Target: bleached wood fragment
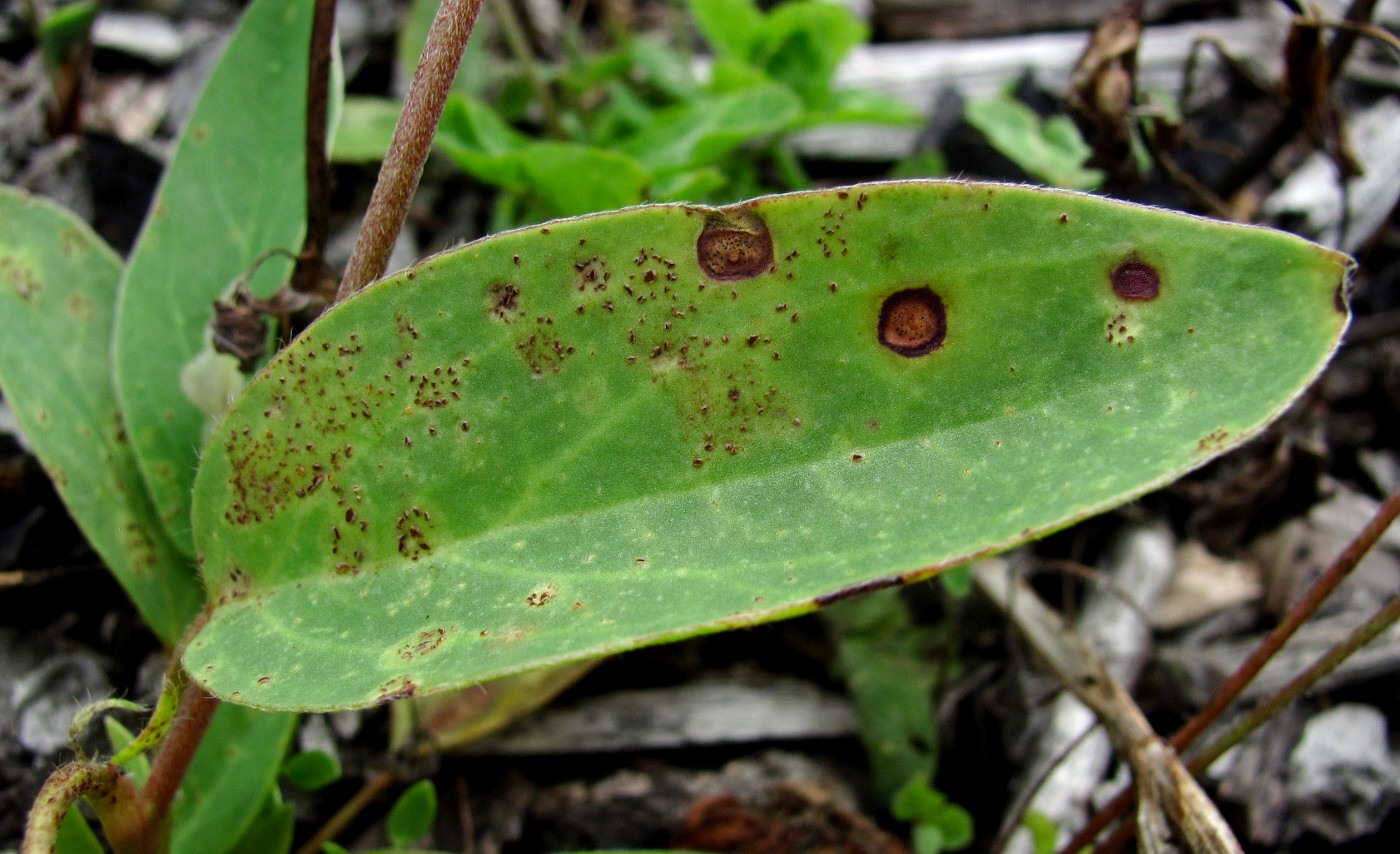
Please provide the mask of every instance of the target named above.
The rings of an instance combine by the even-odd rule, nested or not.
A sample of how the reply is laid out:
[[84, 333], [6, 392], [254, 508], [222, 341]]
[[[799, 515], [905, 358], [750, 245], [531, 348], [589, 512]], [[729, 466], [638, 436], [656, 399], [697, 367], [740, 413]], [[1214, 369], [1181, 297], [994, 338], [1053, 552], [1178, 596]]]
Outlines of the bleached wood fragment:
[[[1005, 38], [964, 41], [933, 41], [869, 45], [853, 51], [837, 72], [835, 87], [864, 88], [894, 96], [928, 117], [943, 90], [951, 89], [966, 99], [990, 97], [1028, 73], [1041, 88], [1059, 94], [1067, 89], [1070, 72], [1088, 42], [1089, 30]], [[1175, 95], [1180, 89], [1185, 64], [1194, 44], [1202, 39], [1212, 39], [1227, 46], [1232, 56], [1246, 63], [1268, 80], [1279, 73], [1286, 24], [1277, 20], [1238, 19], [1147, 27], [1139, 55], [1139, 87]], [[850, 125], [809, 131], [797, 137], [796, 146], [803, 155], [836, 159], [870, 161], [895, 160], [911, 152], [919, 129]], [[1214, 51], [1204, 50], [1197, 67], [1197, 81], [1210, 77], [1220, 66]]]

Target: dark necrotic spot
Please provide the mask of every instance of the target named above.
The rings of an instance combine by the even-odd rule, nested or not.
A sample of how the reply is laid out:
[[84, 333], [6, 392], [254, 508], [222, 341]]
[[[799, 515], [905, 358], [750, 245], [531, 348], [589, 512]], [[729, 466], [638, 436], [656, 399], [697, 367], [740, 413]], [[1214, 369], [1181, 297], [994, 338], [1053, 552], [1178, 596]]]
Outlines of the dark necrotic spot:
[[944, 341], [947, 329], [946, 309], [941, 298], [927, 286], [901, 290], [887, 298], [883, 303], [879, 317], [878, 332], [880, 343], [896, 353], [911, 358], [925, 355], [939, 349]]
[[709, 215], [697, 241], [697, 260], [704, 274], [715, 281], [733, 281], [751, 278], [770, 271], [774, 263], [774, 249], [771, 235], [763, 219], [748, 208], [732, 208]]
[[1120, 264], [1111, 275], [1112, 287], [1119, 297], [1126, 300], [1143, 301], [1155, 299], [1160, 293], [1160, 277], [1155, 267], [1138, 260], [1129, 260]]
[[508, 322], [513, 319], [519, 310], [520, 289], [513, 284], [507, 283], [499, 283], [491, 286], [488, 293], [487, 307], [488, 313], [491, 317]]

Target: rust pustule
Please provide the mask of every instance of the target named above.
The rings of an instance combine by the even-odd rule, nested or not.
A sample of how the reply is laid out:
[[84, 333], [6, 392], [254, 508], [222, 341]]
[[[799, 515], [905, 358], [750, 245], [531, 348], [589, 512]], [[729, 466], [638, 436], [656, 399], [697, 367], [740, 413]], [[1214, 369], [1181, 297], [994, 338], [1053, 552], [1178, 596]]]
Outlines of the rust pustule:
[[1140, 260], [1132, 259], [1119, 264], [1111, 274], [1111, 283], [1116, 294], [1122, 299], [1134, 301], [1148, 301], [1156, 298], [1160, 292], [1160, 277], [1156, 268]]
[[704, 274], [714, 281], [735, 281], [754, 277], [774, 270], [774, 249], [771, 235], [764, 221], [757, 213], [746, 207], [724, 209], [710, 213], [697, 240], [697, 260]]
[[520, 289], [512, 283], [499, 283], [491, 286], [488, 292], [487, 309], [489, 316], [508, 323], [515, 317], [519, 310]]
[[887, 297], [881, 308], [878, 325], [878, 335], [880, 343], [897, 354], [911, 358], [925, 355], [939, 349], [945, 340], [947, 329], [947, 315], [943, 300], [930, 288], [925, 286], [902, 290]]

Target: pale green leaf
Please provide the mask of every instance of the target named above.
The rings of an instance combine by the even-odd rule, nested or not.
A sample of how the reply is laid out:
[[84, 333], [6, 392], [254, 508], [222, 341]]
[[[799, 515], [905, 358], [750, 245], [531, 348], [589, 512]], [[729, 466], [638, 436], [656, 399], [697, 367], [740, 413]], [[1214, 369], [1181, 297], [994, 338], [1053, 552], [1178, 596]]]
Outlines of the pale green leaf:
[[[253, 269], [255, 261], [271, 249], [299, 252], [305, 214], [304, 140], [307, 61], [312, 3], [258, 0], [249, 7], [207, 83], [176, 148], [122, 279], [115, 333], [116, 384], [129, 435], [161, 521], [176, 544], [193, 555], [189, 518], [190, 490], [206, 416], [180, 389], [180, 371], [204, 348], [213, 302]], [[286, 274], [290, 262], [278, 259], [262, 264], [250, 287], [256, 294], [267, 295]]]
[[153, 630], [166, 642], [173, 643], [198, 611], [204, 596], [193, 567], [169, 539], [148, 497], [113, 387], [110, 349], [121, 261], [88, 226], [68, 211], [5, 186], [0, 189], [0, 314], [5, 320], [5, 332], [0, 337], [0, 385], [22, 429], [73, 518]]
[[1061, 192], [1010, 186], [913, 180], [774, 196], [724, 210], [653, 205], [516, 230], [438, 255], [330, 310], [251, 382], [206, 447], [195, 489], [195, 524], [213, 611], [184, 654], [189, 672], [217, 695], [271, 708], [344, 708], [463, 686], [519, 671], [803, 613], [854, 592], [914, 580], [1059, 528], [1166, 483], [1258, 432], [1320, 371], [1344, 329], [1348, 258], [1288, 235]]

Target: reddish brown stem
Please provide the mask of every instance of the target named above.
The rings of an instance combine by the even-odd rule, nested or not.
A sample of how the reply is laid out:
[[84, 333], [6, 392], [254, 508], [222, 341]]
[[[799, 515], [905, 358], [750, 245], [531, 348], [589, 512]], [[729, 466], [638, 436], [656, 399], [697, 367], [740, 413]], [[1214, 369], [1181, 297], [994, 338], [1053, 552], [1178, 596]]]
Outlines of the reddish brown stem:
[[[1205, 707], [1172, 736], [1169, 745], [1178, 752], [1184, 752], [1206, 728], [1219, 719], [1244, 689], [1297, 630], [1311, 618], [1320, 606], [1351, 573], [1400, 513], [1400, 489], [1396, 489], [1381, 505], [1371, 519], [1334, 560], [1324, 573], [1218, 690]], [[1060, 849], [1064, 852], [1076, 852], [1093, 841], [1109, 824], [1124, 814], [1133, 802], [1132, 789], [1124, 788]]]
[[158, 826], [163, 823], [174, 797], [180, 786], [218, 705], [218, 700], [210, 695], [192, 679], [182, 694], [175, 719], [152, 764], [151, 772], [142, 791], [149, 805], [152, 826]]
[[351, 823], [366, 807], [399, 781], [398, 775], [391, 771], [381, 771], [364, 783], [359, 791], [347, 802], [318, 830], [314, 836], [297, 849], [297, 854], [314, 854], [321, 851], [324, 843], [331, 841]]
[[309, 55], [305, 144], [307, 225], [306, 236], [291, 281], [292, 289], [305, 293], [315, 291], [321, 273], [323, 253], [327, 236], [330, 196], [331, 173], [327, 155], [327, 121], [332, 38], [336, 4], [335, 0], [315, 0]]
[[444, 105], [480, 7], [480, 0], [442, 0], [427, 37], [422, 57], [411, 84], [388, 152], [382, 167], [349, 263], [336, 297], [336, 302], [343, 301], [383, 274], [396, 238], [406, 217], [410, 200], [421, 176]]
[[1217, 759], [1284, 708], [1296, 701], [1357, 651], [1375, 639], [1400, 619], [1400, 595], [1390, 600], [1370, 618], [1342, 641], [1327, 651], [1323, 656], [1246, 714], [1227, 731], [1198, 754], [1190, 757], [1187, 766], [1194, 773], [1200, 774]]
[[1400, 513], [1400, 489], [1396, 489], [1383, 503], [1372, 518], [1334, 560], [1325, 572], [1220, 688], [1205, 707], [1173, 735], [1170, 743], [1175, 750], [1183, 751], [1208, 727], [1218, 719], [1278, 651], [1315, 613], [1321, 605], [1352, 572]]

